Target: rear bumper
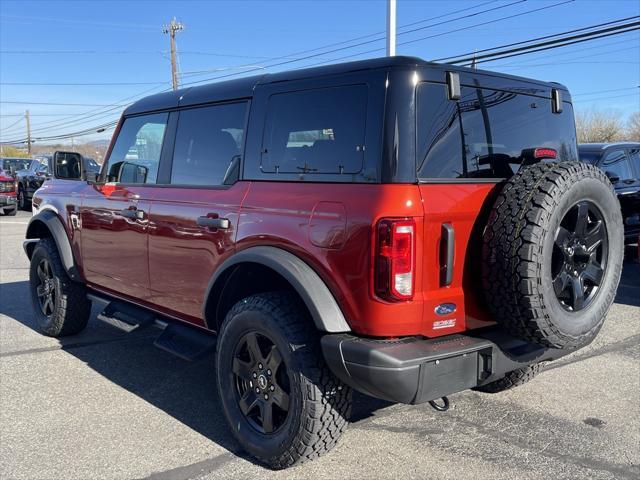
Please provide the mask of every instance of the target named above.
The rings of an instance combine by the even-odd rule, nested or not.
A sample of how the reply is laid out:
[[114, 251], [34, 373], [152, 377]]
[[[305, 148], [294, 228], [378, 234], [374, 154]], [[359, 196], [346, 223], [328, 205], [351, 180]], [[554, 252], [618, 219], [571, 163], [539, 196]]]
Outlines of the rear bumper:
[[352, 388], [369, 395], [389, 401], [410, 404], [418, 404], [491, 382], [500, 378], [507, 372], [532, 364], [557, 359], [576, 350], [550, 349], [515, 339], [496, 326], [476, 332], [430, 339], [412, 337], [394, 340], [380, 340], [357, 337], [346, 334], [330, 334], [321, 338], [324, 357], [333, 373]]

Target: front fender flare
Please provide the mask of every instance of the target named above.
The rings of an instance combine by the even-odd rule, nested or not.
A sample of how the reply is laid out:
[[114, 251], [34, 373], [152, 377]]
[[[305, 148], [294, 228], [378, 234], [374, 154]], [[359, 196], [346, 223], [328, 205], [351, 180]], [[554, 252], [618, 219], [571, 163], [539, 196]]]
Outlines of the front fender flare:
[[337, 302], [325, 283], [320, 277], [305, 261], [283, 249], [267, 246], [249, 247], [233, 255], [222, 263], [210, 281], [205, 294], [205, 301], [203, 314], [207, 307], [206, 303], [210, 297], [210, 294], [214, 288], [221, 288], [218, 282], [227, 270], [242, 263], [257, 263], [274, 270], [286, 280], [298, 294], [308, 309], [317, 328], [322, 331], [332, 333], [349, 332], [351, 330]]
[[48, 236], [43, 233], [43, 228], [47, 228], [46, 229], [55, 242], [63, 265], [70, 278], [75, 281], [81, 281], [78, 268], [74, 258], [70, 242], [65, 228], [61, 220], [54, 211], [47, 209], [40, 212], [31, 218], [28, 225], [26, 235], [26, 240], [23, 245], [25, 252], [30, 259], [35, 245], [35, 240]]

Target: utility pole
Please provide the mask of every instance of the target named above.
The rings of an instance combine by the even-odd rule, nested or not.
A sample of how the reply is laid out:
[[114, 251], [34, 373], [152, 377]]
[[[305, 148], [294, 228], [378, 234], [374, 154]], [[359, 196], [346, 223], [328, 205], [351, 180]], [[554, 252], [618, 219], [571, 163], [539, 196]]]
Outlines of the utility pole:
[[31, 154], [31, 145], [32, 141], [31, 138], [30, 117], [29, 110], [26, 110], [25, 115], [26, 124], [27, 136], [27, 152], [30, 157]]
[[387, 0], [387, 33], [386, 56], [396, 56], [396, 0]]
[[171, 21], [168, 27], [163, 27], [163, 33], [170, 35], [170, 48], [171, 62], [172, 80], [172, 84], [173, 90], [178, 90], [178, 76], [176, 60], [176, 51], [175, 36], [177, 31], [184, 29], [184, 26], [179, 22], [177, 22], [175, 16]]

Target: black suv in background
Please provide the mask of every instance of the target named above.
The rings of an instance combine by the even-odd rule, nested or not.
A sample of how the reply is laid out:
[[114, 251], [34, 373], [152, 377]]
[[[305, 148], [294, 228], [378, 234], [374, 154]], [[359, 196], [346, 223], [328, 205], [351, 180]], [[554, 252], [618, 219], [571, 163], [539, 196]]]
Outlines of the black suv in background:
[[22, 210], [29, 210], [32, 197], [35, 192], [51, 174], [50, 157], [44, 157], [40, 159], [31, 160], [30, 163], [23, 168], [15, 172], [15, 176], [17, 185], [17, 198], [18, 208]]
[[636, 243], [640, 235], [640, 143], [636, 142], [619, 143], [587, 143], [579, 145], [579, 160], [598, 166], [608, 176], [614, 187], [620, 202], [624, 221], [625, 233], [625, 239], [627, 243]]

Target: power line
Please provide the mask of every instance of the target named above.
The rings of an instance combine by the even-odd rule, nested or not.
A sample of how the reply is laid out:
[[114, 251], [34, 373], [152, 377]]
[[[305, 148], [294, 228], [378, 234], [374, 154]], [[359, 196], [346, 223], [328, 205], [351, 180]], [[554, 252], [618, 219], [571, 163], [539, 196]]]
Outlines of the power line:
[[62, 103], [44, 102], [22, 101], [17, 101], [13, 100], [9, 101], [4, 100], [0, 100], [0, 104], [9, 104], [32, 105], [37, 105], [60, 106], [86, 106], [99, 107], [103, 107], [112, 106], [109, 104], [98, 104], [76, 103]]
[[[580, 52], [608, 47], [621, 44], [630, 44], [629, 40], [625, 39], [620, 41], [607, 43], [599, 45], [595, 45], [588, 47], [584, 47], [576, 49], [570, 49], [567, 51], [556, 52], [549, 55], [539, 56], [535, 58], [523, 61], [518, 64], [525, 66], [530, 63], [538, 61], [541, 59], [552, 58], [556, 59], [560, 57], [570, 56]], [[639, 46], [630, 47], [627, 49], [609, 50], [602, 52], [597, 52], [590, 55], [591, 56], [596, 56], [631, 49], [636, 49], [640, 48], [640, 44]], [[574, 60], [582, 57], [571, 57], [570, 60]], [[493, 65], [494, 68], [502, 65]]]
[[[613, 60], [591, 61], [578, 62], [575, 60], [592, 59], [597, 56], [608, 55], [620, 52], [632, 50], [636, 51], [640, 48], [637, 46], [617, 49], [596, 53], [574, 57], [565, 58], [561, 59], [562, 64], [587, 63], [637, 63], [637, 62], [622, 60]], [[541, 59], [531, 59], [531, 60], [519, 63], [503, 64], [498, 64], [492, 65], [492, 68], [510, 68], [515, 67], [522, 68], [551, 65], [556, 65], [559, 63], [530, 63], [533, 61], [540, 61]], [[553, 54], [547, 56], [543, 56], [542, 59], [548, 58], [554, 58]], [[574, 54], [578, 52], [564, 52]]]
[[76, 113], [68, 115], [69, 120], [53, 120], [41, 123], [37, 131], [41, 131], [43, 126], [47, 126], [47, 129], [55, 129], [80, 123], [90, 118], [100, 117], [107, 113], [130, 105], [130, 100], [135, 100], [153, 92], [157, 92], [159, 87], [152, 87], [151, 89], [147, 89], [132, 95], [128, 96], [117, 101], [112, 104], [100, 106], [103, 108], [90, 109], [84, 112]]
[[123, 86], [146, 85], [157, 85], [164, 84], [167, 82], [112, 82], [90, 83], [56, 83], [34, 82], [0, 82], [0, 85], [7, 86]]
[[[112, 104], [104, 105], [101, 104], [100, 107], [112, 107], [110, 108], [102, 108], [92, 109], [87, 111], [74, 114], [69, 114], [68, 117], [74, 120], [66, 121], [54, 120], [41, 123], [39, 128], [35, 131], [49, 130], [48, 131], [61, 128], [86, 121], [87, 119], [101, 116], [105, 113], [115, 110], [119, 108], [128, 106], [131, 103], [122, 103], [139, 98], [159, 89], [156, 87], [144, 90], [133, 95], [123, 98]], [[46, 130], [41, 127], [47, 125]]]
[[[477, 24], [434, 35], [427, 38], [432, 38], [436, 36], [446, 35], [447, 34], [476, 27], [482, 25], [493, 23], [506, 19], [528, 14], [557, 6], [568, 3], [573, 0], [567, 0], [569, 1], [562, 2], [531, 10], [514, 15], [503, 17], [486, 22], [484, 22]], [[326, 54], [331, 52], [324, 52], [320, 54], [304, 57], [299, 58], [271, 65], [261, 66], [260, 69], [268, 68], [284, 64], [295, 62], [302, 61], [309, 58], [315, 57]], [[190, 85], [209, 81], [225, 77], [227, 77], [248, 73], [248, 70], [243, 72], [236, 72], [229, 74], [206, 79], [198, 81], [190, 82], [184, 85]], [[555, 46], [554, 48], [557, 48], [561, 46], [569, 45], [571, 43], [566, 43], [567, 39], [559, 39], [558, 42], [564, 42], [564, 44]], [[581, 28], [581, 31], [594, 28], [594, 26]], [[556, 37], [562, 35], [562, 33], [558, 33], [547, 37]], [[606, 24], [618, 23], [622, 20], [618, 20], [613, 22], [607, 22]], [[603, 37], [606, 35], [602, 35], [597, 37], [589, 38], [589, 40]], [[518, 42], [521, 43], [529, 43], [536, 39], [532, 39], [525, 42]], [[590, 32], [590, 35], [594, 35], [600, 32]], [[404, 42], [400, 44], [408, 43], [412, 43], [413, 40]], [[529, 45], [528, 48], [536, 47], [536, 45]], [[352, 47], [347, 47], [337, 50], [343, 50]], [[499, 52], [495, 55], [503, 54], [505, 52]], [[368, 52], [363, 52], [356, 55], [361, 55]], [[618, 34], [627, 32], [614, 32]], [[94, 133], [91, 128], [89, 133]], [[80, 119], [75, 121], [77, 122], [85, 119]], [[56, 128], [62, 126], [60, 123]], [[275, 57], [278, 58], [285, 58], [283, 57]], [[524, 52], [527, 53], [533, 53], [531, 52]], [[500, 47], [494, 47], [495, 49]], [[67, 123], [73, 123], [72, 121]], [[635, 17], [629, 17], [632, 18], [637, 18]], [[106, 105], [100, 105], [103, 106], [108, 106]], [[428, 28], [428, 26], [423, 28]], [[455, 19], [450, 20], [454, 21]]]
[[[521, 3], [527, 0], [518, 0], [508, 4], [452, 19], [446, 22], [442, 22], [421, 27], [422, 28], [410, 30], [414, 31], [432, 27], [444, 23], [455, 21], [499, 9], [508, 7], [514, 4]], [[458, 10], [412, 23], [399, 28], [403, 28], [410, 26], [441, 18], [462, 12], [478, 8], [484, 5], [488, 5], [496, 2], [495, 0]], [[55, 125], [52, 125], [47, 129], [63, 127], [64, 123], [59, 123]], [[284, 62], [282, 64], [292, 63], [291, 62], [304, 60], [304, 58], [300, 58]], [[77, 123], [87, 119], [82, 117], [80, 118], [68, 123]], [[260, 66], [247, 70], [249, 71], [263, 69], [267, 67]], [[206, 79], [201, 81], [190, 82], [186, 85], [210, 81]], [[247, 71], [243, 72], [236, 72], [231, 75], [224, 75], [227, 76], [238, 75], [242, 73], [247, 73]], [[332, 52], [323, 52], [313, 56], [317, 56], [327, 54]], [[276, 59], [281, 58], [290, 58], [293, 54], [282, 57], [276, 57]], [[325, 47], [319, 47], [308, 51], [316, 51]], [[338, 44], [350, 43], [351, 41], [338, 42]], [[372, 34], [365, 37], [377, 35], [378, 34]], [[409, 33], [411, 32], [402, 32], [399, 34]], [[378, 41], [384, 38], [373, 40]], [[344, 47], [348, 49], [352, 47]]]
[[[49, 114], [32, 114], [29, 116], [34, 117], [55, 117], [62, 116], [64, 117], [73, 116], [73, 114], [65, 113], [53, 113]], [[23, 114], [0, 114], [0, 118], [11, 117], [22, 117], [25, 115]]]
[[[290, 64], [329, 54], [384, 40], [385, 36], [339, 48], [328, 50], [322, 52], [271, 64], [263, 66], [262, 69]], [[434, 23], [407, 31], [399, 32], [398, 35], [403, 35], [417, 31], [430, 28], [444, 24], [501, 9], [527, 1], [528, 0], [517, 0], [507, 4], [458, 17], [441, 22]], [[238, 73], [233, 73], [225, 75], [213, 77], [201, 80], [184, 83], [183, 86], [187, 86], [233, 76], [258, 70], [257, 68]], [[536, 11], [547, 9], [562, 4], [572, 2], [576, 0], [565, 0], [562, 2], [522, 13], [522, 15]], [[290, 55], [300, 54], [317, 50], [321, 48], [298, 52]], [[277, 60], [281, 58], [289, 58], [290, 56], [284, 57], [275, 57], [271, 60]], [[382, 47], [371, 51], [386, 50]], [[499, 21], [502, 19], [497, 19], [491, 22]], [[503, 17], [507, 19], [512, 17]], [[474, 26], [464, 28], [473, 28]], [[399, 46], [404, 43], [398, 43]]]
[[535, 38], [531, 39], [498, 46], [474, 51], [447, 57], [431, 60], [435, 62], [442, 62], [462, 57], [468, 57], [486, 52], [510, 47], [543, 40], [556, 37], [562, 35], [566, 35], [583, 31], [589, 30], [639, 18], [640, 16], [633, 16], [598, 24], [571, 30], [555, 34]]
[[[533, 44], [533, 42], [543, 39], [565, 35], [572, 33], [572, 31], [564, 32], [550, 36], [519, 42], [513, 45], [524, 45], [513, 48], [507, 48], [512, 45], [505, 45], [504, 47], [496, 47], [489, 49], [485, 49], [485, 51], [493, 51], [493, 53], [478, 54], [481, 52], [474, 52], [470, 54], [459, 55], [455, 57], [447, 57], [456, 59], [448, 63], [465, 63], [474, 60], [478, 62], [486, 59], [527, 50], [537, 47], [557, 44], [576, 39], [586, 39], [593, 36], [603, 34], [610, 32], [617, 32], [621, 30], [639, 26], [640, 22], [635, 21], [600, 29], [593, 30], [594, 27], [587, 27], [583, 30], [589, 29], [593, 31], [574, 35], [567, 36]], [[437, 59], [436, 61], [441, 61], [445, 59]]]
[[[578, 103], [583, 102], [590, 102], [603, 100], [607, 100], [619, 98], [625, 98], [627, 97], [640, 95], [640, 92], [636, 92], [634, 93], [619, 95], [611, 96], [595, 98], [581, 99], [578, 100]], [[575, 100], [574, 103], [576, 103]]]
[[574, 94], [572, 92], [572, 97], [590, 95], [597, 94], [614, 92], [623, 91], [634, 89], [636, 90], [640, 89], [640, 85], [638, 86], [630, 87], [615, 89], [601, 90], [599, 91], [585, 92]]
[[[495, 23], [504, 20], [513, 18], [548, 9], [576, 1], [574, 0], [566, 0], [561, 2], [507, 16], [459, 28], [420, 38], [399, 42], [398, 45], [404, 45], [438, 37], [470, 29], [477, 27]], [[384, 50], [384, 48], [376, 48], [354, 54], [327, 60], [309, 65], [302, 66], [305, 68], [321, 65], [355, 57]]]
[[24, 118], [24, 114], [19, 114], [20, 118], [18, 120], [7, 127], [2, 129], [4, 131], [11, 129], [13, 127], [18, 125]]
[[[460, 63], [472, 61], [476, 63], [484, 63], [501, 59], [514, 57], [526, 54], [533, 53], [575, 44], [625, 33], [640, 29], [640, 22], [634, 22], [634, 23], [622, 25], [618, 27], [612, 27], [616, 31], [610, 31], [613, 29], [605, 29], [600, 31], [592, 32], [591, 36], [583, 39], [584, 35], [568, 37], [556, 40], [531, 45], [514, 49], [497, 52], [493, 54], [486, 54], [481, 57], [462, 59], [453, 63]], [[625, 28], [624, 32], [619, 30]]]

